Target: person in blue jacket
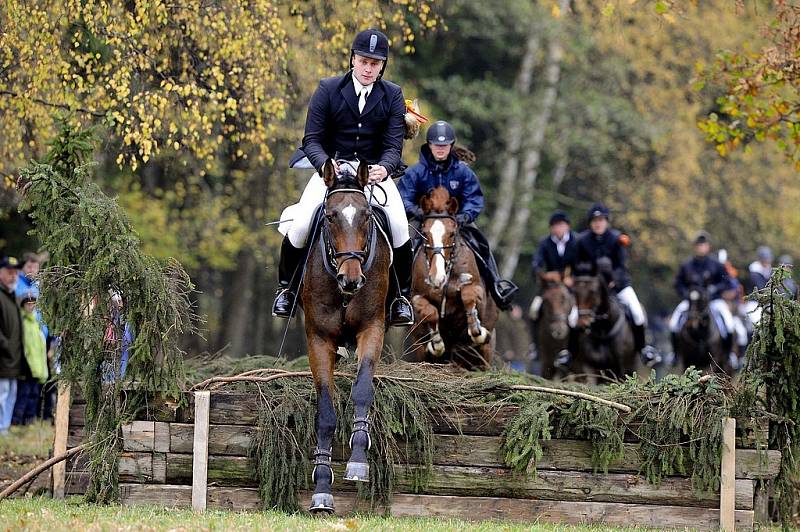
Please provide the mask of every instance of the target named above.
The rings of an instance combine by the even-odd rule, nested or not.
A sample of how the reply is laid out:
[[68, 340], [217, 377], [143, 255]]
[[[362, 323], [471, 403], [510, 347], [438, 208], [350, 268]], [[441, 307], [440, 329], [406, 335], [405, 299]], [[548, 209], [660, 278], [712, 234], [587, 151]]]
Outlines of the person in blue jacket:
[[508, 309], [518, 288], [513, 282], [501, 278], [498, 272], [496, 263], [487, 240], [474, 223], [484, 206], [484, 197], [476, 175], [468, 165], [458, 159], [453, 149], [456, 141], [455, 131], [449, 123], [440, 120], [436, 122], [427, 130], [427, 143], [421, 147], [419, 162], [407, 169], [397, 185], [409, 219], [421, 220], [423, 216], [419, 203], [421, 198], [439, 186], [446, 188], [450, 195], [458, 200], [459, 210], [455, 217], [461, 227], [461, 233], [475, 253], [481, 273], [497, 305], [504, 310]]

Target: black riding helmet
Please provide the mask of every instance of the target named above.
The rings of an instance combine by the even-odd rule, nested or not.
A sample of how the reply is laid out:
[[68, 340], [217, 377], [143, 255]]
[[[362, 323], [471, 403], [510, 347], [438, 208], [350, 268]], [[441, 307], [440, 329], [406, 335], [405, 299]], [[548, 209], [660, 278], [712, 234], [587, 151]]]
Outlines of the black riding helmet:
[[603, 204], [598, 202], [593, 204], [589, 210], [587, 214], [587, 221], [590, 222], [595, 218], [602, 217], [607, 218], [605, 219], [610, 220], [610, 212], [608, 208]]
[[354, 55], [358, 55], [384, 61], [383, 67], [377, 79], [381, 78], [388, 62], [389, 48], [389, 41], [387, 36], [383, 33], [374, 29], [368, 29], [358, 33], [353, 42], [351, 49], [351, 69], [353, 63]]
[[437, 145], [450, 145], [455, 143], [456, 139], [455, 132], [452, 126], [447, 122], [440, 120], [430, 126], [427, 132], [427, 143]]

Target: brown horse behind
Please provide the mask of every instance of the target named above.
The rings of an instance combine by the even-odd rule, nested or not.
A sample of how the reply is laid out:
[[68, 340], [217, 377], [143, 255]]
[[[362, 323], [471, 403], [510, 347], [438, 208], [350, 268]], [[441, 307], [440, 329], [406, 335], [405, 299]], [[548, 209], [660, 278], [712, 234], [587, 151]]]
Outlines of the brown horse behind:
[[498, 310], [483, 282], [473, 251], [459, 234], [459, 227], [454, 215], [458, 212], [458, 201], [450, 196], [445, 187], [438, 187], [422, 198], [420, 204], [423, 214], [421, 232], [424, 237], [424, 246], [420, 246], [415, 256], [412, 278], [412, 300], [415, 311], [415, 323], [410, 335], [412, 358], [418, 361], [441, 362], [454, 362], [469, 369], [486, 369], [490, 367], [494, 350], [493, 330], [498, 317]]
[[539, 309], [534, 331], [537, 341], [541, 364], [541, 376], [547, 379], [565, 376], [565, 372], [559, 370], [556, 366], [556, 361], [564, 352], [568, 352], [571, 328], [577, 320], [577, 310], [574, 297], [569, 287], [572, 283], [570, 272], [539, 272], [540, 285], [542, 289], [541, 298], [542, 303]]
[[309, 360], [317, 396], [316, 434], [318, 446], [314, 450], [314, 470], [312, 477], [315, 487], [310, 510], [315, 513], [331, 513], [335, 510], [332, 492], [331, 450], [337, 420], [334, 405], [334, 369], [337, 347], [355, 344], [358, 361], [358, 369], [351, 393], [355, 416], [350, 442], [351, 454], [344, 479], [365, 482], [370, 479], [366, 453], [370, 445], [369, 428], [369, 412], [374, 396], [373, 378], [383, 345], [385, 328], [385, 303], [389, 284], [390, 250], [389, 245], [376, 227], [377, 223], [364, 191], [369, 175], [367, 165], [363, 163], [355, 170], [346, 163], [340, 163], [341, 173], [337, 176], [329, 160], [323, 171], [323, 178], [328, 190], [324, 203], [324, 216], [321, 230], [312, 242], [301, 294], [305, 317], [305, 327], [309, 352]]

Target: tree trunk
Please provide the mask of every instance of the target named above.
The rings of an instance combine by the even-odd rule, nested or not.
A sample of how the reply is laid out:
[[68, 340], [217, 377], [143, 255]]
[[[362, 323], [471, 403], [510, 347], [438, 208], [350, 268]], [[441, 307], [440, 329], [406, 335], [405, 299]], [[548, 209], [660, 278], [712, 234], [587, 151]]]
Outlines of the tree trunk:
[[[505, 162], [500, 177], [497, 196], [497, 202], [487, 237], [491, 246], [496, 248], [510, 218], [516, 181], [519, 173], [519, 153], [522, 143], [525, 116], [521, 113], [517, 113], [509, 125], [508, 136], [506, 141]], [[538, 32], [532, 27], [527, 41], [524, 55], [515, 82], [515, 90], [522, 100], [530, 94], [534, 69], [540, 42]]]
[[[531, 129], [526, 132], [528, 140], [524, 147], [524, 158], [522, 166], [522, 177], [515, 194], [511, 196], [517, 198], [514, 220], [508, 220], [502, 225], [506, 228], [505, 237], [506, 245], [500, 270], [501, 275], [506, 278], [511, 278], [516, 270], [523, 241], [526, 235], [535, 186], [538, 176], [545, 134], [557, 98], [557, 86], [560, 78], [563, 49], [559, 31], [551, 39], [549, 43], [545, 71], [545, 87], [541, 100], [541, 107], [538, 115], [530, 124]], [[569, 7], [569, 0], [560, 0], [559, 6], [563, 14]]]
[[238, 264], [236, 270], [228, 274], [228, 278], [224, 285], [222, 312], [220, 317], [221, 325], [217, 346], [229, 345], [229, 353], [234, 356], [243, 356], [251, 352], [253, 347], [253, 334], [251, 320], [251, 307], [253, 303], [256, 266], [256, 259], [248, 249], [242, 249], [237, 258]]

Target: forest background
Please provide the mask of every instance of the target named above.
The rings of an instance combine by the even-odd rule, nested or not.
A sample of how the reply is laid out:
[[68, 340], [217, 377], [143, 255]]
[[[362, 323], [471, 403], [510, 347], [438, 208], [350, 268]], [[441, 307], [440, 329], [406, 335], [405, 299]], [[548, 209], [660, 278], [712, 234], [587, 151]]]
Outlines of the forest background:
[[[526, 307], [536, 289], [529, 264], [553, 208], [569, 211], [575, 230], [585, 229], [585, 212], [594, 200], [610, 205], [614, 225], [631, 235], [630, 262], [636, 288], [651, 315], [667, 313], [678, 302], [671, 285], [679, 263], [691, 253], [691, 237], [701, 228], [711, 233], [715, 247], [724, 247], [743, 277], [758, 245], [767, 244], [777, 253], [800, 257], [799, 82], [800, 9], [790, 1], [500, 0], [289, 1], [209, 2], [203, 0], [106, 2], [9, 0], [0, 7], [0, 196], [0, 246], [10, 255], [38, 248], [27, 234], [28, 220], [16, 211], [15, 179], [19, 168], [45, 153], [63, 117], [73, 125], [95, 126], [99, 141], [93, 178], [125, 208], [147, 251], [161, 258], [175, 257], [184, 264], [196, 285], [195, 303], [205, 319], [202, 336], [187, 337], [185, 348], [194, 353], [223, 351], [235, 355], [275, 353], [286, 322], [271, 317], [280, 235], [264, 223], [277, 219], [283, 207], [297, 200], [309, 173], [287, 169], [287, 160], [301, 139], [306, 105], [320, 78], [346, 72], [352, 35], [366, 27], [382, 27], [393, 40], [386, 78], [401, 84], [407, 98], [418, 98], [424, 115], [453, 123], [460, 143], [478, 155], [474, 165], [488, 202], [478, 222], [491, 240], [503, 271], [524, 288], [518, 302]], [[304, 353], [302, 326], [295, 322], [290, 331], [288, 353]], [[423, 136], [405, 145], [403, 159], [408, 165], [416, 162]]]

